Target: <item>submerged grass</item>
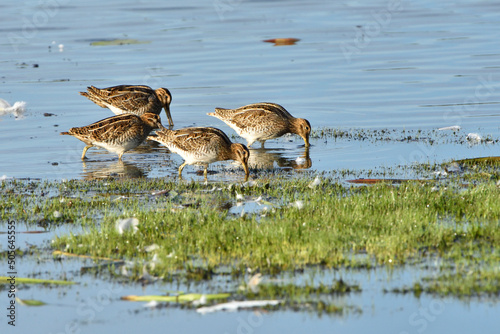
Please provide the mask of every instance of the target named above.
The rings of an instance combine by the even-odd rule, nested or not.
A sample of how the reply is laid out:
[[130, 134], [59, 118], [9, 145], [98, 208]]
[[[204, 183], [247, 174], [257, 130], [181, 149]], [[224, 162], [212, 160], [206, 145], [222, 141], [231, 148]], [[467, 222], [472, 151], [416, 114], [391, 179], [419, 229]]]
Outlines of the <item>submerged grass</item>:
[[[354, 128], [348, 129], [324, 127], [315, 129], [311, 133], [311, 138], [316, 139], [327, 139], [332, 138], [336, 140], [379, 142], [421, 142], [429, 145], [446, 144], [472, 144], [468, 139], [468, 134], [460, 129], [448, 130], [445, 131], [437, 129], [426, 130], [418, 129], [399, 129], [394, 128], [372, 129]], [[489, 134], [474, 144], [497, 144], [500, 140]]]
[[[0, 185], [2, 222], [8, 219], [29, 225], [36, 224], [49, 228], [55, 224], [76, 224], [84, 227], [83, 233], [60, 235], [52, 241], [52, 249], [73, 254], [112, 259], [131, 260], [135, 265], [128, 278], [144, 279], [144, 273], [162, 279], [209, 280], [223, 268], [230, 267], [233, 277], [243, 276], [248, 269], [269, 275], [305, 269], [309, 266], [369, 268], [375, 266], [396, 266], [408, 263], [417, 264], [430, 255], [442, 258], [445, 268], [440, 276], [423, 278], [415, 283], [424, 292], [463, 296], [500, 293], [500, 282], [497, 268], [500, 258], [500, 192], [494, 182], [469, 183], [467, 187], [453, 186], [460, 183], [412, 182], [396, 185], [383, 183], [370, 186], [346, 186], [325, 176], [314, 183], [312, 178], [287, 179], [274, 176], [240, 184], [180, 182], [161, 179], [149, 179], [49, 182], [4, 181]], [[304, 291], [292, 286], [262, 287], [259, 293], [264, 298], [273, 298], [283, 293], [298, 296]], [[119, 219], [134, 217], [139, 221], [137, 228], [120, 233], [114, 226]], [[334, 313], [335, 304], [319, 298], [314, 303], [316, 309]], [[244, 214], [237, 206], [246, 202], [254, 202], [257, 208]], [[319, 295], [334, 293], [328, 290]]]
[[354, 307], [345, 305], [339, 305], [337, 297], [352, 293], [361, 292], [359, 285], [349, 285], [340, 279], [334, 281], [329, 285], [321, 284], [314, 286], [309, 285], [301, 286], [293, 284], [286, 284], [282, 285], [274, 284], [263, 284], [253, 289], [247, 289], [244, 295], [245, 299], [252, 300], [280, 300], [284, 302], [278, 307], [290, 309], [296, 311], [314, 311], [321, 315], [322, 313], [331, 314], [343, 314], [350, 311], [360, 312], [360, 310]]

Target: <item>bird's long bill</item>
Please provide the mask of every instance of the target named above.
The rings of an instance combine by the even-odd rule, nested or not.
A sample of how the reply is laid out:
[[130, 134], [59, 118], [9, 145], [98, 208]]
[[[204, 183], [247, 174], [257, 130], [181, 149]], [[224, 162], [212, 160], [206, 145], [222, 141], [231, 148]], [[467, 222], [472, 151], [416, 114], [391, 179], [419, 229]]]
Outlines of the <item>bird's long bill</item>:
[[169, 126], [172, 127], [174, 126], [170, 111], [169, 105], [167, 102], [164, 106], [165, 112], [167, 116], [169, 122]]
[[249, 173], [248, 162], [246, 161], [242, 162], [241, 161], [244, 170], [245, 172], [246, 177], [248, 177]]
[[309, 136], [307, 135], [305, 136], [303, 136], [304, 141], [305, 143], [305, 147], [309, 147], [310, 146], [309, 141]]

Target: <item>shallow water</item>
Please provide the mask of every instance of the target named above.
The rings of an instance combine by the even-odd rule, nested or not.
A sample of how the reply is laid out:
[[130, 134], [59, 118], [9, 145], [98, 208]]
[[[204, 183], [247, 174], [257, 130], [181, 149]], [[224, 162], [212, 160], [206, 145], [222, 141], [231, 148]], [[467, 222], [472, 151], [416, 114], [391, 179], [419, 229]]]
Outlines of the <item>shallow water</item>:
[[451, 297], [441, 298], [426, 295], [416, 298], [412, 294], [400, 295], [382, 292], [384, 288], [400, 287], [412, 279], [431, 272], [420, 268], [408, 267], [390, 272], [383, 269], [367, 270], [329, 270], [313, 273], [314, 269], [303, 274], [286, 275], [276, 278], [266, 279], [288, 283], [326, 283], [341, 278], [350, 284], [360, 284], [363, 292], [334, 297], [334, 303], [352, 308], [346, 315], [319, 316], [315, 313], [280, 311], [267, 312], [260, 310], [253, 311], [223, 312], [201, 315], [193, 309], [181, 309], [174, 307], [149, 308], [144, 302], [121, 302], [120, 297], [128, 295], [140, 295], [163, 294], [169, 291], [211, 292], [214, 287], [226, 291], [234, 291], [238, 287], [227, 283], [193, 284], [188, 285], [163, 283], [143, 286], [139, 284], [122, 284], [94, 278], [92, 274], [81, 275], [79, 270], [82, 265], [92, 266], [92, 262], [64, 258], [61, 263], [43, 255], [36, 260], [23, 261], [28, 273], [43, 276], [47, 270], [55, 277], [61, 276], [81, 283], [75, 286], [56, 288], [20, 286], [19, 292], [20, 298], [41, 300], [49, 304], [42, 307], [18, 307], [17, 331], [33, 331], [32, 321], [37, 321], [36, 333], [67, 333], [88, 332], [104, 333], [111, 328], [123, 332], [134, 332], [161, 328], [188, 333], [210, 332], [239, 333], [255, 332], [272, 333], [284, 331], [295, 333], [348, 331], [358, 333], [366, 332], [367, 328], [377, 332], [402, 333], [419, 333], [424, 332], [439, 333], [452, 331], [462, 333], [474, 332], [479, 327], [483, 333], [496, 333], [494, 325], [498, 314], [498, 302], [494, 299], [485, 299], [460, 302]]
[[[119, 2], [87, 2], [81, 5], [60, 1], [61, 6], [53, 8], [48, 2], [4, 6], [2, 10], [7, 19], [0, 22], [2, 71], [0, 97], [12, 103], [23, 100], [28, 103], [28, 110], [23, 120], [8, 116], [0, 117], [0, 173], [9, 177], [58, 178], [83, 178], [116, 167], [117, 157], [100, 149], [90, 149], [88, 163], [84, 164], [79, 159], [84, 144], [72, 137], [62, 137], [57, 134], [74, 126], [83, 126], [111, 115], [110, 111], [99, 107], [78, 94], [89, 85], [104, 86], [127, 83], [169, 87], [173, 96], [171, 108], [176, 127], [209, 125], [219, 127], [231, 135], [235, 133], [221, 122], [205, 114], [217, 107], [233, 108], [258, 101], [272, 101], [282, 104], [295, 116], [309, 119], [314, 128], [329, 127], [345, 129], [374, 128], [413, 129], [434, 129], [445, 126], [461, 125], [464, 137], [469, 131], [497, 137], [499, 92], [497, 60], [500, 54], [495, 40], [498, 23], [493, 4], [473, 1], [461, 1], [444, 6], [431, 2], [375, 2], [352, 1], [343, 3], [286, 1], [282, 2], [251, 2], [218, 0], [210, 3], [178, 4]], [[430, 150], [420, 144], [392, 145], [373, 145], [365, 143], [326, 143], [313, 139], [310, 152], [312, 171], [352, 168], [375, 168], [381, 165], [392, 166], [403, 161], [444, 161], [448, 159], [495, 155], [497, 148], [483, 145], [472, 147], [445, 145]], [[138, 169], [132, 175], [173, 176], [182, 159], [157, 147], [151, 151], [137, 150], [125, 154], [125, 162]], [[293, 137], [268, 142], [267, 147], [281, 150], [283, 158], [291, 160], [304, 154], [300, 138]], [[113, 46], [91, 46], [92, 40], [135, 39], [145, 43]], [[274, 46], [261, 40], [287, 36], [301, 39], [295, 46]], [[186, 174], [197, 179], [195, 167], [187, 167]], [[45, 118], [44, 113], [56, 114]]]
[[[127, 83], [169, 88], [173, 96], [171, 109], [176, 128], [193, 125], [218, 127], [231, 135], [235, 133], [221, 122], [205, 114], [217, 107], [233, 108], [258, 101], [271, 101], [281, 104], [295, 116], [307, 118], [315, 128], [363, 129], [417, 129], [428, 130], [454, 125], [462, 126], [457, 136], [465, 137], [470, 131], [498, 139], [499, 133], [500, 73], [497, 34], [500, 27], [498, 4], [472, 0], [443, 2], [427, 1], [256, 1], [226, 0], [182, 2], [88, 1], [81, 3], [60, 0], [19, 2], [1, 5], [0, 37], [0, 97], [10, 102], [27, 101], [28, 109], [24, 118], [16, 119], [10, 115], [0, 116], [0, 176], [20, 178], [62, 179], [116, 176], [174, 177], [182, 159], [157, 146], [148, 144], [125, 154], [123, 164], [114, 155], [98, 149], [89, 150], [85, 164], [79, 159], [84, 144], [74, 138], [58, 134], [72, 127], [85, 125], [113, 115], [77, 94], [89, 85], [103, 87]], [[430, 297], [381, 295], [379, 283], [375, 292], [352, 297], [351, 303], [359, 304], [364, 313], [340, 319], [285, 312], [266, 314], [256, 332], [274, 332], [286, 326], [291, 332], [302, 332], [310, 329], [365, 332], [367, 328], [395, 332], [425, 332], [492, 330], [499, 305], [479, 300], [466, 303], [452, 300], [439, 315], [413, 326], [408, 317], [433, 303]], [[27, 330], [35, 321], [43, 332], [64, 332], [64, 327], [54, 325], [53, 316], [57, 313], [63, 321], [77, 321], [84, 331], [109, 332], [110, 327], [122, 329], [170, 326], [192, 332], [207, 330], [238, 332], [239, 319], [251, 318], [252, 312], [201, 316], [192, 312], [175, 309], [134, 313], [138, 307], [115, 299], [90, 321], [75, 315], [75, 295], [95, 296], [107, 282], [89, 280], [89, 284], [56, 295], [54, 305], [42, 308], [27, 308], [19, 313], [19, 325]], [[498, 144], [469, 145], [453, 143], [429, 145], [424, 142], [381, 142], [313, 139], [309, 152], [311, 173], [343, 169], [369, 169], [483, 156], [498, 155]], [[294, 174], [305, 170], [293, 168], [305, 153], [302, 140], [294, 136], [268, 141], [265, 150], [251, 150], [256, 168], [282, 168]], [[226, 162], [214, 165], [210, 179], [234, 181], [242, 179], [241, 167]], [[112, 46], [91, 46], [92, 41], [133, 38], [144, 43]], [[296, 45], [276, 46], [261, 41], [280, 37], [300, 38]], [[52, 301], [53, 289], [32, 290], [32, 298]], [[184, 170], [185, 179], [203, 180], [193, 166]]]

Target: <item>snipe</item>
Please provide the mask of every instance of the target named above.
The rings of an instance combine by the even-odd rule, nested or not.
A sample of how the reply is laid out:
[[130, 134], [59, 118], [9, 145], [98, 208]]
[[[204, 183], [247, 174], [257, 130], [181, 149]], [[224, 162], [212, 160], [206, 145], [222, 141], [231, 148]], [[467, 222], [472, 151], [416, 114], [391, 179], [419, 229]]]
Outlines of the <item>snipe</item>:
[[125, 152], [138, 146], [143, 142], [153, 129], [158, 129], [161, 125], [160, 118], [157, 114], [149, 113], [145, 113], [140, 116], [132, 114], [124, 114], [110, 117], [99, 121], [84, 127], [76, 127], [72, 128], [67, 132], [61, 132], [60, 135], [71, 135], [82, 141], [86, 144], [82, 154], [82, 160], [85, 159], [86, 151], [93, 146], [103, 147], [110, 152], [117, 153], [120, 161]]
[[311, 130], [311, 124], [305, 119], [293, 117], [287, 110], [278, 104], [263, 102], [248, 105], [235, 109], [230, 109], [216, 108], [214, 112], [207, 114], [221, 120], [235, 130], [239, 135], [247, 140], [247, 146], [249, 147], [256, 141], [260, 141], [263, 148], [266, 140], [277, 138], [287, 133], [292, 133], [301, 136], [304, 140], [306, 148], [309, 146], [309, 137]]
[[127, 113], [139, 115], [146, 113], [159, 114], [164, 107], [170, 126], [174, 126], [170, 112], [170, 105], [172, 98], [168, 89], [164, 88], [159, 88], [154, 90], [148, 86], [140, 85], [121, 85], [106, 88], [97, 88], [93, 86], [88, 87], [86, 92], [80, 92], [80, 94], [86, 97], [103, 108], [108, 108], [117, 115]]
[[171, 130], [163, 127], [162, 129], [156, 132], [156, 136], [149, 136], [148, 139], [156, 141], [164, 145], [171, 151], [180, 155], [185, 161], [178, 169], [179, 178], [181, 177], [182, 171], [185, 166], [195, 164], [204, 166], [204, 176], [207, 177], [208, 164], [218, 161], [231, 160], [236, 160], [242, 164], [246, 177], [249, 173], [248, 165], [249, 151], [245, 145], [238, 143], [232, 143], [225, 133], [217, 128], [207, 127], [191, 127], [175, 130]]

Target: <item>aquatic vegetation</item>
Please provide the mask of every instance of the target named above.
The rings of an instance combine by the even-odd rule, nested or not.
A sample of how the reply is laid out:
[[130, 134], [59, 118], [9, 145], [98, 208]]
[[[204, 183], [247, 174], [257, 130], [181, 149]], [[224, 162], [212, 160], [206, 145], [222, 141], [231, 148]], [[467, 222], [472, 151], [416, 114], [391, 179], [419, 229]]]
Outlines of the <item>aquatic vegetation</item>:
[[96, 46], [112, 46], [119, 45], [138, 44], [145, 44], [152, 43], [149, 41], [142, 41], [135, 39], [110, 39], [108, 40], [105, 39], [101, 40], [92, 41], [89, 45]]
[[[360, 311], [354, 306], [344, 305], [338, 297], [344, 294], [361, 292], [362, 287], [353, 282], [335, 280], [330, 284], [276, 283], [268, 278], [286, 273], [301, 272], [310, 268], [356, 268], [363, 271], [376, 267], [393, 268], [404, 265], [423, 266], [429, 257], [438, 258], [440, 264], [433, 275], [423, 275], [408, 286], [393, 288], [389, 293], [412, 293], [417, 297], [424, 293], [465, 297], [499, 294], [500, 288], [497, 266], [500, 256], [500, 191], [496, 182], [500, 177], [495, 164], [478, 164], [469, 160], [432, 165], [426, 164], [415, 166], [426, 178], [422, 180], [388, 180], [367, 185], [340, 181], [343, 177], [357, 174], [352, 171], [334, 171], [330, 173], [302, 174], [300, 178], [274, 173], [263, 173], [259, 178], [242, 183], [203, 183], [161, 179], [111, 179], [83, 181], [76, 180], [59, 182], [20, 180], [5, 180], [0, 183], [0, 204], [2, 219], [14, 219], [18, 224], [50, 230], [57, 226], [66, 225], [78, 227], [74, 232], [60, 234], [51, 241], [50, 250], [59, 258], [69, 256], [93, 259], [98, 264], [81, 271], [111, 275], [111, 279], [149, 284], [156, 282], [209, 282], [226, 276], [233, 286], [212, 293], [229, 293], [228, 302], [280, 300], [276, 305], [266, 305], [265, 309], [285, 309], [328, 314], [343, 314]], [[234, 284], [250, 272], [254, 274], [242, 288], [237, 289]], [[199, 307], [191, 299], [180, 307]], [[226, 309], [224, 305], [216, 307], [214, 300], [205, 306]], [[446, 171], [437, 178], [432, 173]]]
[[294, 310], [299, 310], [314, 311], [320, 314], [325, 313], [343, 313], [349, 310], [358, 310], [351, 306], [338, 304], [336, 297], [351, 293], [361, 292], [361, 288], [355, 284], [349, 284], [340, 279], [332, 282], [332, 284], [320, 284], [317, 286], [312, 286], [308, 284], [302, 286], [294, 284], [260, 284], [257, 292], [247, 288], [244, 294], [246, 299], [251, 300], [281, 300], [280, 308], [288, 308]]
[[358, 141], [377, 142], [420, 142], [428, 145], [447, 144], [459, 144], [464, 145], [473, 143], [476, 144], [491, 144], [498, 143], [500, 139], [495, 139], [490, 135], [478, 138], [476, 133], [471, 137], [459, 128], [454, 127], [450, 127], [450, 131], [441, 131], [447, 128], [427, 130], [415, 129], [361, 129], [357, 128], [353, 129], [346, 129], [323, 127], [325, 128], [317, 128], [312, 130], [310, 135], [311, 139], [325, 139], [332, 138], [336, 140]]
[[164, 302], [171, 302], [180, 303], [193, 302], [202, 299], [206, 300], [204, 301], [223, 299], [227, 299], [231, 295], [226, 293], [216, 294], [199, 294], [191, 293], [189, 294], [181, 294], [170, 296], [160, 295], [138, 296], [125, 296], [121, 297], [122, 300], [143, 302], [147, 301], [147, 302], [151, 301]]
[[495, 265], [499, 263], [500, 258], [497, 253], [495, 260], [490, 262], [491, 267], [481, 268], [479, 265], [474, 268], [462, 268], [451, 274], [442, 274], [435, 278], [424, 278], [422, 290], [428, 293], [443, 295], [455, 295], [465, 297], [484, 295], [491, 295], [496, 296], [500, 295], [500, 287], [498, 282], [500, 281], [500, 272]]
[[16, 297], [16, 302], [24, 306], [41, 306], [46, 305], [46, 303], [42, 301], [29, 299], [21, 299]]
[[[500, 216], [499, 191], [495, 183], [489, 182], [462, 188], [439, 182], [408, 182], [398, 185], [383, 183], [370, 186], [345, 186], [327, 177], [297, 179], [271, 178], [239, 184], [180, 182], [157, 179], [51, 182], [26, 182], [11, 180], [2, 182], [1, 189], [3, 215], [27, 224], [41, 224], [47, 228], [60, 224], [80, 224], [85, 227], [84, 232], [77, 234], [61, 235], [53, 240], [52, 246], [57, 250], [86, 256], [135, 261], [137, 268], [130, 277], [140, 279], [143, 263], [147, 265], [150, 274], [163, 280], [181, 276], [189, 280], [210, 280], [222, 266], [230, 266], [234, 276], [241, 275], [248, 268], [258, 268], [263, 275], [302, 269], [315, 264], [327, 267], [370, 267], [382, 264], [392, 266], [417, 261], [422, 255], [432, 253], [450, 261], [463, 261], [464, 251], [481, 252], [483, 262], [499, 252], [485, 252], [496, 247], [500, 238], [498, 223]], [[135, 233], [121, 233], [116, 228], [117, 220], [131, 218], [140, 223], [133, 226]], [[237, 212], [239, 203], [249, 201], [257, 203], [255, 210], [235, 215], [228, 212]], [[153, 255], [157, 261], [150, 265]]]
[[[17, 283], [30, 284], [46, 284], [65, 285], [69, 285], [76, 284], [76, 282], [70, 281], [57, 280], [43, 279], [28, 278], [20, 277], [16, 277], [15, 280]], [[8, 284], [10, 278], [6, 276], [0, 276], [0, 284]]]

